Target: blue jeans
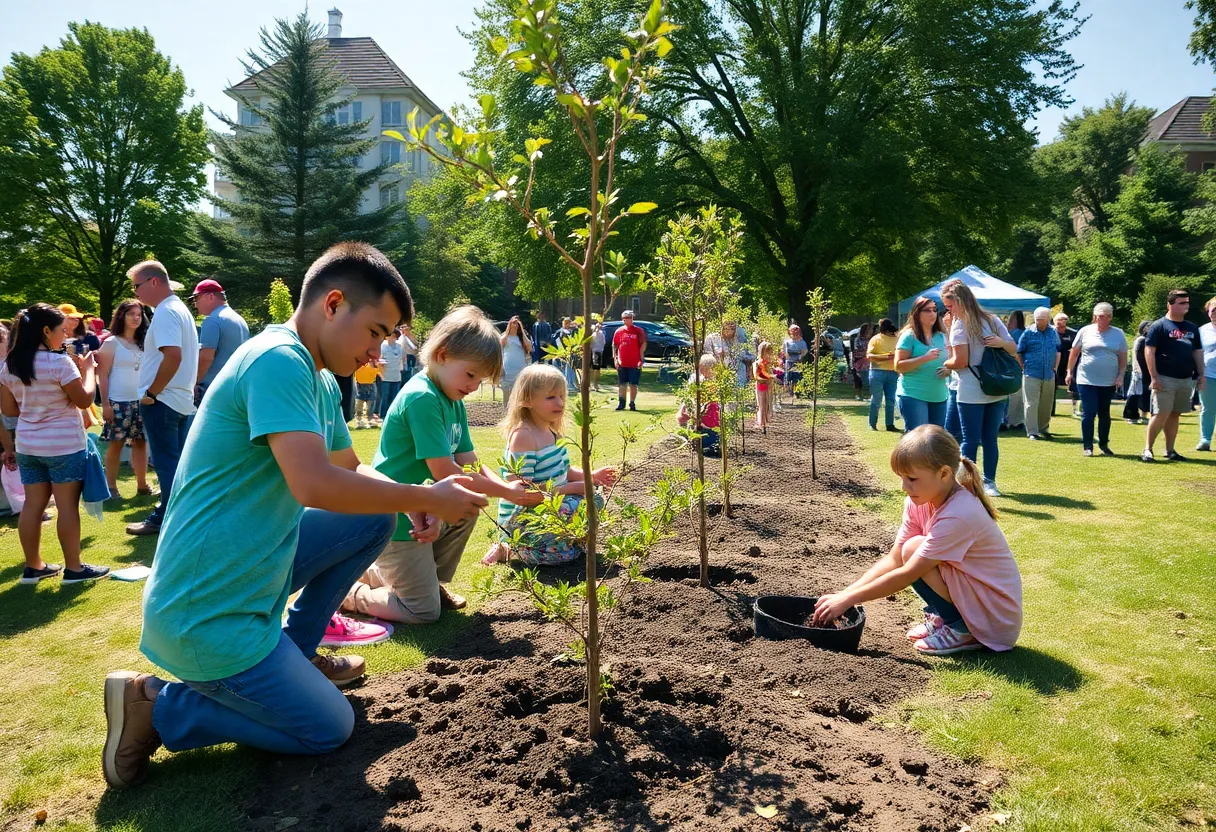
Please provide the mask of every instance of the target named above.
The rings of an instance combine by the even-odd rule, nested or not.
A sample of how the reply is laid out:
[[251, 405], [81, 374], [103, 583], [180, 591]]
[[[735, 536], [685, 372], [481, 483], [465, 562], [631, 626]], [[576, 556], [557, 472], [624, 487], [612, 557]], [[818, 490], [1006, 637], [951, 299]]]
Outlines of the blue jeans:
[[232, 742], [285, 754], [322, 754], [336, 749], [349, 738], [355, 721], [352, 707], [342, 694], [311, 662], [331, 617], [351, 587], [387, 545], [396, 527], [395, 515], [347, 515], [306, 508], [303, 515], [291, 579], [291, 592], [303, 590], [290, 608], [278, 642], [271, 654], [249, 669], [223, 679], [203, 682], [170, 682], [161, 690], [154, 705], [153, 724], [168, 750], [178, 751]]
[[946, 421], [948, 401], [934, 402], [929, 402], [906, 396], [897, 396], [899, 409], [904, 421], [904, 428], [908, 431], [925, 424], [932, 424], [944, 427]]
[[403, 374], [403, 382], [412, 378], [416, 371], [417, 363], [417, 356], [413, 354], [405, 356], [405, 368]]
[[948, 431], [955, 440], [961, 444], [962, 440], [961, 417], [958, 409], [957, 394], [957, 390], [950, 388], [946, 405], [946, 413], [943, 427]]
[[969, 632], [961, 613], [955, 605], [945, 599], [930, 587], [922, 577], [913, 582], [912, 588], [925, 604], [924, 611], [941, 617], [945, 625], [958, 632]]
[[1200, 417], [1200, 441], [1211, 444], [1216, 421], [1216, 378], [1206, 377], [1203, 390], [1199, 392], [1202, 409]]
[[983, 454], [983, 477], [986, 482], [995, 482], [999, 457], [998, 440], [999, 428], [1006, 409], [1006, 400], [1002, 399], [988, 404], [980, 404], [958, 403], [963, 439], [961, 443], [961, 455], [977, 463], [977, 452], [982, 446]]
[[869, 373], [869, 380], [871, 391], [869, 422], [871, 428], [876, 428], [879, 406], [885, 395], [885, 427], [894, 427], [895, 416], [894, 415], [895, 397], [898, 381], [898, 375], [895, 371], [870, 368]]
[[394, 400], [401, 388], [403, 382], [397, 381], [387, 381], [382, 381], [379, 408], [378, 413], [382, 419], [387, 417], [388, 411]]
[[152, 513], [144, 522], [154, 526], [162, 525], [172, 490], [174, 480], [192, 420], [191, 416], [179, 413], [167, 404], [157, 401], [150, 405], [140, 404], [140, 416], [143, 423], [152, 463], [160, 485], [160, 499]]
[[1106, 446], [1109, 441], [1111, 422], [1110, 408], [1114, 393], [1114, 386], [1098, 386], [1077, 384], [1082, 406], [1082, 417], [1081, 421], [1083, 448], [1092, 450], [1094, 443], [1094, 421], [1096, 416], [1098, 423], [1098, 440], [1100, 448]]

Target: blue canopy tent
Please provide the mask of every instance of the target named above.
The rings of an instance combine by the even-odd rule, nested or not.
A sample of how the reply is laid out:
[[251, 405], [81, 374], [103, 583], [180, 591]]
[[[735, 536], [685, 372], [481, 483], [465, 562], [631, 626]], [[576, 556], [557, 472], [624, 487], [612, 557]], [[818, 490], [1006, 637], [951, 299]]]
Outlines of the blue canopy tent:
[[901, 301], [898, 306], [899, 319], [904, 320], [909, 313], [913, 304], [918, 297], [931, 297], [941, 307], [941, 288], [952, 280], [959, 279], [970, 288], [983, 309], [993, 314], [1004, 315], [1020, 309], [1029, 315], [1038, 306], [1050, 307], [1050, 301], [1048, 297], [1018, 287], [998, 279], [973, 265], [968, 265], [936, 285]]

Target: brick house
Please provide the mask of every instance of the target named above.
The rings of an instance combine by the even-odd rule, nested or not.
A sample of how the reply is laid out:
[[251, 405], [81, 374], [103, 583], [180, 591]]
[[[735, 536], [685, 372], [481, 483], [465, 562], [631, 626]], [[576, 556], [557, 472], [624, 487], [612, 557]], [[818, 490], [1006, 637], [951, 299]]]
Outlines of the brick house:
[[1200, 174], [1216, 167], [1216, 135], [1205, 130], [1202, 122], [1212, 103], [1212, 96], [1188, 96], [1155, 117], [1150, 123], [1141, 144], [1158, 143], [1166, 149], [1180, 152], [1184, 156], [1186, 171]]

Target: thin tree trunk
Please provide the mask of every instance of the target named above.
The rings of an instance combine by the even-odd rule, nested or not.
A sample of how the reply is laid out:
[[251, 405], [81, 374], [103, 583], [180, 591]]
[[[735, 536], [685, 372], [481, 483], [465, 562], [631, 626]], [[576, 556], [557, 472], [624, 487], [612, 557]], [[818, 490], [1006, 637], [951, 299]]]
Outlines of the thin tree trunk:
[[813, 397], [812, 404], [811, 447], [812, 479], [817, 479], [816, 451], [817, 408], [819, 385], [819, 361], [818, 348], [814, 351], [813, 386], [812, 393]]
[[[700, 587], [709, 587], [709, 567], [707, 519], [707, 511], [705, 497], [705, 465], [702, 429], [702, 394], [699, 356], [694, 356], [695, 398], [695, 428], [698, 432], [697, 445], [698, 478], [701, 488], [698, 501], [699, 529]], [[695, 340], [697, 334], [695, 304], [693, 300], [692, 333]], [[703, 323], [702, 331], [703, 335], [706, 327]]]

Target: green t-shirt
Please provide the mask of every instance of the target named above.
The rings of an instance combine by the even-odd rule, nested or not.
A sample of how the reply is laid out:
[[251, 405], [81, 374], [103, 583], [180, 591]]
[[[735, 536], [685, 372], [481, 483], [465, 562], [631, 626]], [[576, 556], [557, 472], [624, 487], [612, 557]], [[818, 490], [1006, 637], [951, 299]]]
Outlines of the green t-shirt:
[[911, 359], [923, 356], [933, 347], [942, 350], [937, 360], [927, 362], [909, 373], [900, 373], [897, 386], [897, 395], [928, 402], [945, 402], [948, 398], [947, 379], [937, 377], [936, 373], [949, 357], [945, 334], [936, 332], [931, 338], [931, 346], [927, 346], [910, 331], [904, 331], [897, 340], [896, 349], [909, 351]]
[[[383, 423], [379, 446], [373, 462], [376, 470], [399, 483], [419, 485], [432, 478], [426, 459], [449, 457], [474, 450], [464, 402], [451, 400], [424, 372], [414, 376], [397, 395]], [[411, 523], [405, 514], [400, 514], [393, 540], [400, 541], [410, 540]]]
[[141, 650], [150, 660], [186, 681], [213, 681], [248, 670], [270, 654], [280, 639], [282, 613], [288, 600], [303, 508], [293, 496], [266, 440], [270, 433], [309, 432], [321, 435], [332, 452], [350, 447], [352, 441], [341, 412], [341, 395], [332, 373], [316, 371], [313, 359], [294, 331], [282, 326], [271, 326], [238, 348], [213, 382], [188, 435], [157, 547], [157, 554], [144, 592]]

